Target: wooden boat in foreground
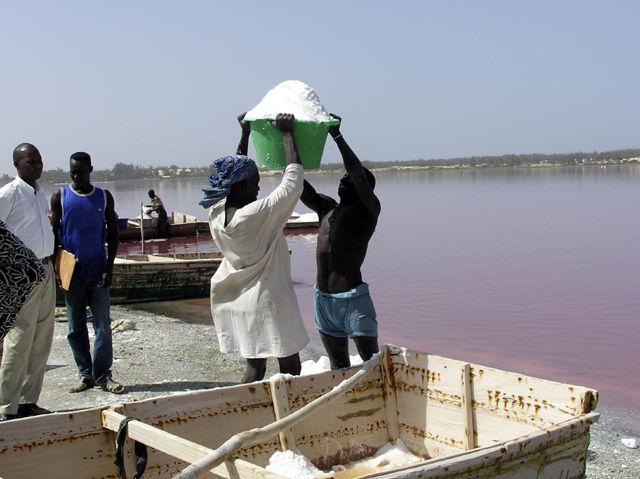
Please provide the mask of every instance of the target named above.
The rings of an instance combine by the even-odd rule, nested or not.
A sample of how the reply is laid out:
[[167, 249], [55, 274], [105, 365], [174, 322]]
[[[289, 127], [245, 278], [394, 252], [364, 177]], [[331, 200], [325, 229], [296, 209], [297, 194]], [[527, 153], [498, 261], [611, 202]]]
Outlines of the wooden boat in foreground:
[[210, 280], [222, 260], [222, 256], [218, 251], [209, 253], [178, 253], [134, 255], [118, 256], [114, 263], [113, 276], [111, 290], [111, 304], [118, 304], [144, 301], [177, 299], [208, 296], [210, 288]]
[[[64, 412], [0, 423], [0, 475], [6, 479], [43, 477], [73, 479], [120, 477], [114, 461], [117, 430], [124, 445], [124, 466], [131, 476], [135, 468], [134, 441], [146, 445], [148, 457], [143, 478], [169, 478], [218, 477], [251, 479], [283, 477], [265, 469], [270, 455], [279, 450], [294, 449], [327, 472], [318, 477], [417, 478], [484, 478], [571, 479], [584, 477], [590, 425], [598, 419], [596, 390], [554, 382], [388, 345], [362, 367], [296, 377], [275, 377], [267, 381], [185, 393], [100, 408]], [[365, 471], [363, 476], [350, 471], [331, 471], [331, 467], [357, 460], [400, 438], [410, 451], [421, 458], [417, 464], [388, 470]]]

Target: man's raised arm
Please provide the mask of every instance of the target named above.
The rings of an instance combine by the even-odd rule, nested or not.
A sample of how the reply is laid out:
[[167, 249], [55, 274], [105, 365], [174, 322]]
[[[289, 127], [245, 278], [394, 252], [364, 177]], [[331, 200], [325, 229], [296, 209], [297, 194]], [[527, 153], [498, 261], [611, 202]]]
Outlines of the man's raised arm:
[[347, 173], [353, 182], [356, 190], [362, 202], [371, 213], [376, 216], [380, 213], [380, 205], [379, 201], [373, 192], [373, 188], [368, 179], [366, 172], [359, 159], [347, 143], [340, 130], [342, 118], [332, 113], [333, 118], [340, 120], [339, 125], [334, 125], [329, 128], [329, 133], [335, 142], [342, 156], [344, 166]]
[[242, 155], [246, 156], [248, 151], [248, 145], [250, 133], [250, 124], [243, 120], [247, 112], [244, 112], [237, 117], [239, 123], [242, 131], [241, 136], [236, 152], [237, 155]]

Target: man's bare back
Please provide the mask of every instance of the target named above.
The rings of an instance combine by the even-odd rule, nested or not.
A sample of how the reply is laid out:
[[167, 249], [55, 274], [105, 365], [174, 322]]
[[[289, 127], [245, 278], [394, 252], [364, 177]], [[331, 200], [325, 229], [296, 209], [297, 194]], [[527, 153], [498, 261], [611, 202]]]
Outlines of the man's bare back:
[[366, 255], [369, 241], [374, 233], [380, 211], [380, 202], [373, 192], [376, 179], [362, 164], [343, 138], [338, 126], [332, 126], [329, 132], [341, 152], [346, 173], [340, 181], [338, 189], [339, 203], [330, 197], [319, 193], [305, 180], [301, 201], [318, 214], [320, 224], [316, 251], [317, 271], [316, 290], [314, 294], [314, 316], [317, 327], [330, 360], [332, 369], [342, 368], [350, 366], [348, 338], [352, 337], [362, 359], [366, 361], [378, 351], [376, 314], [367, 284], [362, 279], [361, 268]]

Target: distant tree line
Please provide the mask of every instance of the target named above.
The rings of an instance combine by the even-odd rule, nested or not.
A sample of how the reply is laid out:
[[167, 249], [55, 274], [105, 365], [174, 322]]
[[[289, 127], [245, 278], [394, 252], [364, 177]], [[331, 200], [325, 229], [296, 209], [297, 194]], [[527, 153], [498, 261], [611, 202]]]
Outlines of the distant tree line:
[[[99, 182], [112, 180], [135, 179], [162, 178], [198, 176], [206, 176], [210, 174], [210, 167], [180, 167], [176, 165], [157, 167], [121, 163], [117, 163], [111, 170], [102, 170], [94, 169], [91, 176], [93, 181]], [[68, 170], [58, 169], [44, 171], [41, 180], [52, 183], [69, 182], [69, 174]]]
[[[414, 167], [429, 168], [507, 167], [542, 166], [577, 166], [600, 165], [614, 165], [640, 163], [640, 149], [624, 149], [605, 152], [583, 152], [560, 154], [512, 154], [496, 156], [477, 156], [443, 159], [420, 159], [400, 161], [372, 162], [362, 162], [365, 166], [371, 169], [386, 169]], [[163, 167], [142, 166], [133, 164], [117, 163], [112, 170], [94, 170], [92, 174], [92, 181], [103, 181], [129, 179], [188, 177], [202, 177], [211, 174], [211, 167], [181, 167], [174, 165]], [[69, 181], [69, 171], [59, 169], [43, 171], [42, 180], [51, 183], [65, 183]], [[339, 163], [321, 164], [320, 171], [337, 171], [343, 169], [343, 165]], [[12, 180], [13, 176], [4, 174], [0, 179], [0, 186]]]
[[[427, 168], [483, 167], [509, 167], [532, 166], [576, 166], [599, 165], [614, 165], [640, 163], [640, 149], [625, 149], [605, 152], [583, 152], [560, 154], [511, 154], [496, 156], [477, 156], [443, 159], [420, 159], [404, 161], [372, 162], [363, 162], [364, 165], [371, 169], [388, 168], [422, 167]], [[342, 169], [342, 164], [330, 164], [321, 166], [322, 170]]]

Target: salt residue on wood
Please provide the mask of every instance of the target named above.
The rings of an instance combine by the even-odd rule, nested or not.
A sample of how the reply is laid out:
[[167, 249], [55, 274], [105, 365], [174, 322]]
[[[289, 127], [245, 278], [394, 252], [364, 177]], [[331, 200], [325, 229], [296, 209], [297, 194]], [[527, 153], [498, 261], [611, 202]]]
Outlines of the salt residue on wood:
[[331, 116], [320, 102], [319, 96], [310, 86], [301, 81], [295, 80], [289, 80], [281, 83], [269, 91], [260, 102], [251, 110], [246, 113], [245, 118], [250, 119], [275, 119], [276, 115], [280, 113], [284, 113], [293, 114], [297, 120], [309, 121], [318, 123], [321, 122], [331, 120]]

